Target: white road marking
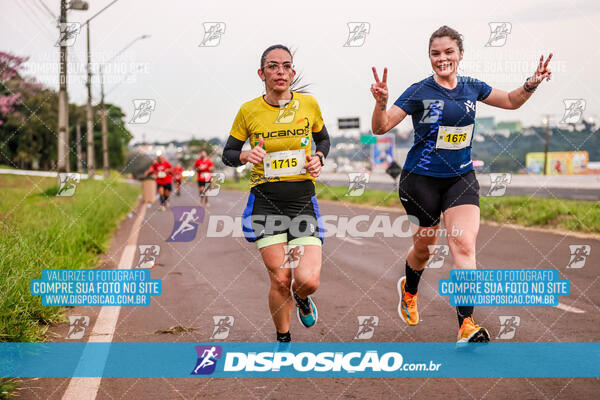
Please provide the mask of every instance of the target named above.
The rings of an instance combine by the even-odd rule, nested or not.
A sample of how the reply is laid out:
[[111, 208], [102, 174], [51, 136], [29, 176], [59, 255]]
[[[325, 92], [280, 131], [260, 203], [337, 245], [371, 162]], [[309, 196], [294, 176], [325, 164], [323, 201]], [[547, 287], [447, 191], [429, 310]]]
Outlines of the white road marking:
[[561, 303], [559, 303], [556, 307], [555, 305], [556, 308], [569, 312], [581, 314], [581, 313], [585, 313], [585, 311], [575, 307], [566, 305]]
[[[88, 343], [101, 342], [112, 342], [121, 307], [119, 306], [103, 306], [100, 311], [89, 338]], [[66, 390], [62, 398], [64, 400], [95, 400], [101, 381], [102, 377], [72, 377]], [[123, 269], [131, 269], [137, 249], [137, 242], [141, 224], [144, 218], [147, 208], [140, 206], [140, 213], [135, 220], [125, 248], [119, 261], [119, 267]], [[80, 360], [86, 360], [86, 349]], [[83, 365], [77, 365], [76, 372]], [[104, 362], [108, 356], [108, 350], [105, 355]], [[98, 353], [94, 352], [95, 355], [94, 359], [97, 359]]]

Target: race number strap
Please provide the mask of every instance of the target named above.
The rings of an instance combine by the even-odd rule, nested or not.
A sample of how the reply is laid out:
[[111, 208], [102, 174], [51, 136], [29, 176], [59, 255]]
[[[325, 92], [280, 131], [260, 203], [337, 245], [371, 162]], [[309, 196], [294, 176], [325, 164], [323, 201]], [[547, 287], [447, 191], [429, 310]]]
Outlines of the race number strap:
[[461, 127], [441, 126], [439, 127], [436, 144], [436, 148], [438, 149], [457, 150], [468, 147], [470, 145], [473, 132], [474, 124]]
[[157, 175], [158, 178], [165, 178], [166, 176], [166, 172], [162, 171], [159, 171]]
[[291, 150], [269, 153], [264, 157], [263, 161], [265, 177], [278, 177], [302, 174], [304, 173], [305, 155], [304, 149], [299, 150]]

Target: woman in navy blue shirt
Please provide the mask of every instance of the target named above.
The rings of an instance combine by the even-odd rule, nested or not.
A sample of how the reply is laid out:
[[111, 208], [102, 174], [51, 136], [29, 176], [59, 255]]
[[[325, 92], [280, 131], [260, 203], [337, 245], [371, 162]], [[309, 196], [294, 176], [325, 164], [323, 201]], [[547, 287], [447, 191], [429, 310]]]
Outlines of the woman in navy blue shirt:
[[[517, 109], [525, 103], [544, 79], [550, 80], [551, 73], [548, 67], [552, 54], [545, 59], [541, 56], [537, 70], [523, 85], [509, 93], [492, 87], [481, 81], [469, 77], [457, 76], [457, 67], [464, 54], [462, 37], [456, 30], [444, 25], [431, 35], [429, 42], [429, 56], [434, 74], [427, 78], [410, 86], [388, 110], [387, 67], [381, 80], [373, 66], [375, 83], [370, 86], [376, 102], [372, 118], [372, 132], [377, 135], [384, 134], [396, 126], [409, 114], [412, 118], [415, 136], [415, 141], [407, 156], [399, 184], [399, 195], [407, 214], [415, 216], [419, 221], [419, 226], [413, 237], [413, 244], [406, 258], [406, 274], [398, 282], [399, 301], [398, 312], [403, 321], [410, 325], [418, 324], [417, 294], [420, 277], [430, 256], [428, 245], [436, 245], [441, 214], [443, 214], [450, 250], [453, 257], [453, 268], [476, 269], [475, 245], [480, 223], [479, 196], [479, 185], [474, 174], [471, 156], [471, 146], [475, 117], [476, 102], [481, 101], [489, 105], [506, 109]], [[489, 342], [489, 332], [473, 321], [473, 306], [458, 306], [457, 311], [459, 327], [458, 342]]]

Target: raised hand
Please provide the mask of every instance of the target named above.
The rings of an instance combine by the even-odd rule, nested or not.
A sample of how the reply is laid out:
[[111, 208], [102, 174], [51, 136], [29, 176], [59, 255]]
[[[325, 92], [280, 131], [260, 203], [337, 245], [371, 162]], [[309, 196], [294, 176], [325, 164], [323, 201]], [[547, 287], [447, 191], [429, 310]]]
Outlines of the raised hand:
[[387, 68], [384, 68], [383, 79], [380, 81], [375, 67], [372, 67], [373, 75], [374, 75], [375, 83], [371, 85], [371, 91], [378, 105], [385, 107], [387, 106], [388, 97], [387, 78]]
[[533, 75], [529, 80], [529, 84], [535, 87], [537, 87], [545, 78], [548, 82], [551, 78], [551, 71], [548, 65], [553, 55], [551, 52], [544, 62], [544, 57], [545, 56], [541, 55], [538, 67]]
[[263, 149], [264, 139], [261, 135], [258, 145], [255, 146], [250, 152], [248, 156], [248, 161], [256, 165], [260, 164], [267, 153], [265, 153], [267, 152]]

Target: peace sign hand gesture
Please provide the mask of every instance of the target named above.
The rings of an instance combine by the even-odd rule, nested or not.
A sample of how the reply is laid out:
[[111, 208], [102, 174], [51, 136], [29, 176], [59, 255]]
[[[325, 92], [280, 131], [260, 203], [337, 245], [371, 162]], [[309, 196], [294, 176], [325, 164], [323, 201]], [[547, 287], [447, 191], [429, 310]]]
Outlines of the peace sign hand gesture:
[[537, 87], [545, 78], [548, 82], [551, 78], [551, 72], [548, 66], [549, 62], [554, 54], [550, 53], [548, 57], [544, 63], [544, 57], [545, 56], [541, 55], [538, 67], [537, 69], [531, 78], [529, 78], [529, 82], [533, 87]]
[[371, 91], [378, 105], [385, 107], [387, 106], [388, 97], [387, 78], [387, 68], [384, 68], [383, 79], [380, 81], [375, 67], [372, 67], [372, 69], [375, 80], [376, 83], [371, 85]]

